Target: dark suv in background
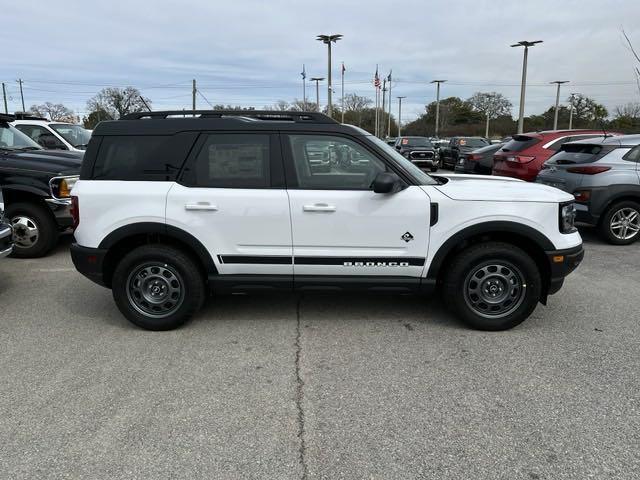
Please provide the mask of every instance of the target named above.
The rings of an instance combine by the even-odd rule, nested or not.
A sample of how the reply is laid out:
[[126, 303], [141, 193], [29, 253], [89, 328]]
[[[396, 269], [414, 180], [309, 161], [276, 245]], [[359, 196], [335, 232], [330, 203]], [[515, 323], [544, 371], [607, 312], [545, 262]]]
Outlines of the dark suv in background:
[[429, 168], [433, 173], [439, 168], [439, 154], [435, 147], [427, 137], [413, 136], [404, 136], [396, 139], [395, 144], [395, 149], [401, 154], [413, 163], [420, 168]]
[[458, 162], [461, 154], [469, 153], [477, 149], [490, 145], [490, 142], [486, 139], [482, 137], [465, 137], [460, 136], [451, 138], [448, 145], [440, 149], [441, 164], [443, 168], [449, 168], [453, 170]]
[[44, 149], [9, 123], [15, 119], [14, 115], [0, 114], [0, 183], [3, 191], [6, 220], [13, 226], [13, 239], [14, 243], [13, 256], [20, 257], [38, 257], [46, 254], [56, 245], [60, 232], [71, 229], [73, 222], [70, 211], [71, 205], [71, 190], [78, 178], [83, 156], [83, 152], [59, 151], [49, 151]]

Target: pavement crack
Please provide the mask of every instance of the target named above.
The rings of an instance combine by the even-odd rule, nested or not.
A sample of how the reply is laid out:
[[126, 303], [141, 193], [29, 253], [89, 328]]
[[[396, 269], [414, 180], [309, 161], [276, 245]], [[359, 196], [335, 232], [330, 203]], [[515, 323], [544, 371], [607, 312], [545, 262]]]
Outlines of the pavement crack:
[[296, 394], [295, 399], [296, 403], [298, 431], [297, 435], [299, 440], [298, 454], [299, 460], [302, 470], [302, 480], [308, 479], [308, 470], [306, 462], [305, 424], [305, 416], [303, 407], [304, 393], [304, 382], [301, 375], [301, 368], [300, 368], [302, 348], [301, 341], [301, 316], [300, 312], [301, 308], [302, 297], [299, 297], [296, 305], [296, 332], [295, 347], [296, 351], [295, 356], [296, 388]]

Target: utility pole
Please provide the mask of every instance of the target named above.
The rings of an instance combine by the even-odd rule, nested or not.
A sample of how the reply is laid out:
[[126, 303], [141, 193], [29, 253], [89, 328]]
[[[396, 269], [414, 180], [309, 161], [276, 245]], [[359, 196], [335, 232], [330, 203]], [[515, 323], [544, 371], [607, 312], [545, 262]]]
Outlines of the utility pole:
[[[192, 110], [195, 111], [196, 109], [196, 96], [197, 92], [196, 81], [194, 78], [192, 81]], [[193, 113], [193, 116], [195, 116], [195, 113]]]
[[560, 86], [565, 83], [567, 83], [570, 81], [552, 81], [554, 82], [550, 82], [550, 84], [557, 84], [557, 89], [555, 106], [554, 121], [553, 130], [557, 130], [558, 128], [559, 103], [560, 93]]
[[528, 52], [528, 48], [544, 41], [539, 40], [535, 41], [521, 41], [515, 44], [511, 45], [511, 47], [517, 47], [524, 46], [523, 64], [522, 73], [521, 89], [519, 111], [518, 129], [517, 131], [518, 135], [523, 133], [524, 109], [525, 98], [526, 82], [527, 64]]
[[344, 105], [344, 79], [345, 69], [344, 62], [342, 62], [341, 71], [341, 123], [345, 124], [344, 123], [345, 110]]
[[317, 82], [316, 83], [316, 97], [317, 111], [320, 112], [319, 93], [319, 82], [324, 80], [324, 77], [314, 77], [309, 80]]
[[439, 113], [440, 91], [440, 84], [445, 82], [448, 80], [434, 80], [430, 82], [431, 84], [435, 83], [437, 85], [436, 100], [436, 108], [435, 129], [435, 137], [439, 139]]
[[5, 83], [3, 81], [2, 86], [3, 95], [4, 103], [4, 109], [6, 114], [8, 114], [8, 107], [7, 100]]
[[331, 44], [336, 42], [342, 38], [342, 34], [335, 34], [331, 35], [317, 35], [316, 40], [320, 41], [324, 43], [328, 46], [328, 87], [327, 112], [329, 117], [333, 116], [332, 115], [332, 79], [331, 64], [332, 66], [331, 57]]
[[576, 93], [571, 93], [570, 96], [570, 109], [569, 126], [569, 130], [573, 129], [572, 128], [572, 123], [573, 111], [574, 95], [575, 97]]
[[398, 108], [398, 137], [402, 136], [401, 135], [401, 113], [402, 103], [402, 99], [406, 98], [406, 96], [398, 96], [399, 103]]
[[22, 106], [22, 111], [25, 112], [26, 110], [24, 101], [23, 88], [23, 81], [22, 79], [18, 79], [17, 82], [18, 82], [20, 87], [20, 91]]

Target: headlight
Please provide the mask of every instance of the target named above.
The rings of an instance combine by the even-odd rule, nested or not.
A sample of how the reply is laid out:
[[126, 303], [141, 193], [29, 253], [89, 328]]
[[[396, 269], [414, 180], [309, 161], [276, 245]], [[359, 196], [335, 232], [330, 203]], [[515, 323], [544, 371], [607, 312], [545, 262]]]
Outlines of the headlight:
[[79, 178], [78, 176], [67, 176], [65, 177], [55, 177], [50, 180], [50, 186], [52, 197], [58, 199], [70, 198], [72, 189], [75, 184]]
[[575, 206], [573, 202], [569, 202], [560, 204], [559, 215], [559, 228], [561, 233], [567, 234], [575, 232], [577, 230], [574, 224], [575, 222], [576, 213]]

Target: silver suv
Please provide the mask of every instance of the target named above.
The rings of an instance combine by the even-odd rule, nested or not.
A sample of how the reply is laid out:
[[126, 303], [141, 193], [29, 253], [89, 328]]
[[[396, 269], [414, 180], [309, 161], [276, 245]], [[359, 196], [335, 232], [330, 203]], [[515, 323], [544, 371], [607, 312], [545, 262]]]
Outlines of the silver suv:
[[576, 200], [577, 221], [597, 226], [605, 240], [613, 244], [621, 245], [633, 243], [640, 238], [640, 134], [591, 139], [565, 143], [558, 152], [545, 163], [535, 181], [552, 186], [573, 194]]

